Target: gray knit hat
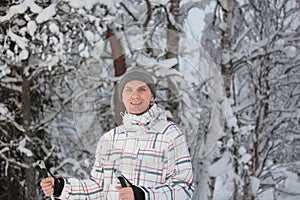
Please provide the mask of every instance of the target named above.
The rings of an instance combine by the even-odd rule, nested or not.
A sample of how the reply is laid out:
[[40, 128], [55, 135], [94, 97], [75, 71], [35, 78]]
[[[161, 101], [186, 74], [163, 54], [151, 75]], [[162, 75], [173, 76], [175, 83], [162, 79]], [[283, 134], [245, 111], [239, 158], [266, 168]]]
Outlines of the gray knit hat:
[[125, 73], [119, 82], [118, 89], [118, 91], [119, 99], [122, 100], [122, 93], [124, 88], [127, 83], [133, 80], [138, 80], [143, 82], [147, 84], [151, 91], [154, 97], [156, 96], [156, 90], [154, 82], [150, 74], [144, 70], [138, 69], [135, 68], [135, 69], [130, 70]]

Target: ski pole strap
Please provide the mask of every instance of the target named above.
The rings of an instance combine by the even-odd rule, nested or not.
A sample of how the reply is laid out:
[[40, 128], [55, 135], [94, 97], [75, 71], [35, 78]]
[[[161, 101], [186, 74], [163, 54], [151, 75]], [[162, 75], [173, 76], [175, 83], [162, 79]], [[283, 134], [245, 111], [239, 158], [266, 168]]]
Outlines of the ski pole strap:
[[61, 196], [62, 191], [64, 187], [64, 179], [60, 177], [59, 178], [55, 178], [54, 185], [54, 193], [53, 193], [55, 197], [57, 197]]

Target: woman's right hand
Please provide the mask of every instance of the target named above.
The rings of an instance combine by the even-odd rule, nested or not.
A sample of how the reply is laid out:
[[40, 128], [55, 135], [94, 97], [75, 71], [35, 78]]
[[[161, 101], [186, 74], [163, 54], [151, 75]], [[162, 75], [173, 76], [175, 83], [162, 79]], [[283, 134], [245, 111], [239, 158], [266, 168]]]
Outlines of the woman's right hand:
[[55, 181], [53, 177], [47, 177], [49, 178], [45, 178], [40, 182], [40, 186], [41, 186], [43, 191], [45, 195], [49, 197], [49, 196], [53, 195], [54, 191], [54, 181]]

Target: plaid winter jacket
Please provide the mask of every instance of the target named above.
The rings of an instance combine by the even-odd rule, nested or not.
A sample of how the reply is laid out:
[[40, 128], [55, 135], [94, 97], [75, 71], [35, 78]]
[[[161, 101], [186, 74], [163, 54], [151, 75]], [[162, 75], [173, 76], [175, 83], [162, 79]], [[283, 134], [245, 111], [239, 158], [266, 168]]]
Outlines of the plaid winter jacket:
[[166, 117], [163, 111], [154, 104], [149, 111], [140, 116], [125, 114], [123, 117], [123, 125], [115, 128], [108, 132], [100, 138], [96, 151], [95, 157], [95, 161], [90, 178], [86, 180], [82, 180], [71, 178], [66, 178], [64, 188], [62, 192], [61, 199], [100, 199], [119, 200], [118, 193], [115, 186], [120, 184], [114, 173], [114, 169], [119, 169], [130, 182], [140, 188], [144, 191], [146, 200], [177, 200], [191, 199], [194, 189], [192, 167], [185, 136], [173, 122], [166, 121]]

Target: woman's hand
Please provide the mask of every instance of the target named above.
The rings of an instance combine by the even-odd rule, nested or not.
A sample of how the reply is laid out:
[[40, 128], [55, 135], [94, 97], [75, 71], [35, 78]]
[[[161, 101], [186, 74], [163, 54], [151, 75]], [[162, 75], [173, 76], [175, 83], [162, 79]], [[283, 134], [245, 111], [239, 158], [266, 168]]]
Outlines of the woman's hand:
[[43, 191], [45, 195], [49, 197], [49, 196], [53, 195], [54, 191], [54, 181], [55, 181], [53, 177], [49, 177], [44, 179], [40, 182], [40, 186], [41, 186]]

